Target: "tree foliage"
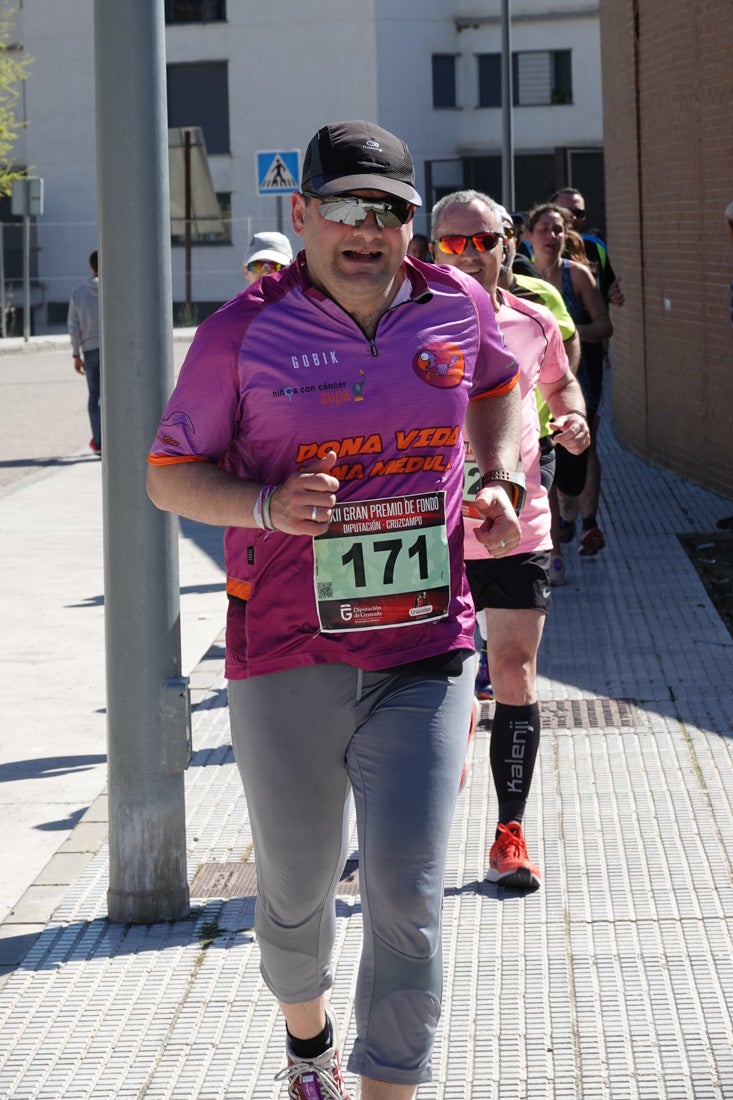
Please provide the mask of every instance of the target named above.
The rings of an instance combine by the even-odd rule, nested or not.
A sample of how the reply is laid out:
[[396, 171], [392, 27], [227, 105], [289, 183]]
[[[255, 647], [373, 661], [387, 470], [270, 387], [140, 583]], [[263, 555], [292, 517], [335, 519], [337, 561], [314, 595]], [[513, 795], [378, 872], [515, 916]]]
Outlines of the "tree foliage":
[[16, 10], [5, 0], [0, 0], [0, 195], [9, 195], [12, 188], [12, 180], [27, 175], [25, 170], [17, 170], [14, 166], [13, 151], [20, 129], [26, 124], [19, 116], [22, 83], [27, 79], [31, 59], [22, 55], [21, 49], [11, 39], [15, 26], [13, 15]]

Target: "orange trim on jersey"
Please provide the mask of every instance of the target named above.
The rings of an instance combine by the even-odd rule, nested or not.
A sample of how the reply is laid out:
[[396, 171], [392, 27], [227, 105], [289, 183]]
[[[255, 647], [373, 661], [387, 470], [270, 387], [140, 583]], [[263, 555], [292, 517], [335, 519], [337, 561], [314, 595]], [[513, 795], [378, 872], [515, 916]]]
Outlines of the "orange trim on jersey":
[[226, 582], [226, 594], [236, 597], [244, 601], [248, 601], [251, 597], [252, 591], [252, 587], [251, 583], [238, 580], [228, 576]]
[[503, 395], [511, 391], [519, 381], [519, 373], [518, 370], [513, 378], [503, 385], [490, 391], [480, 394], [471, 397], [471, 401], [474, 401]]
[[166, 455], [158, 455], [149, 453], [147, 460], [149, 464], [161, 466], [195, 462], [209, 462], [210, 460], [204, 457], [189, 455], [172, 456]]

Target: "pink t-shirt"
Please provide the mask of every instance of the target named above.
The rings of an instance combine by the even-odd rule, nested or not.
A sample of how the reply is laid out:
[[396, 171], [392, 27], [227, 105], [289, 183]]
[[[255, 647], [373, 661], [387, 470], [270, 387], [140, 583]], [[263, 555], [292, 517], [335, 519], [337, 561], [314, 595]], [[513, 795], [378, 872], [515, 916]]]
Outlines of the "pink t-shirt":
[[[560, 331], [555, 318], [545, 307], [500, 290], [501, 305], [496, 317], [502, 333], [519, 366], [522, 401], [522, 433], [521, 446], [522, 466], [526, 479], [526, 500], [520, 517], [522, 540], [515, 553], [527, 553], [551, 548], [550, 528], [551, 524], [548, 496], [541, 482], [540, 469], [539, 421], [535, 391], [537, 382], [554, 383], [565, 377], [570, 370]], [[468, 509], [464, 507], [465, 536], [465, 558], [474, 560], [492, 556], [474, 535], [481, 522], [465, 514]], [[477, 478], [471, 478], [471, 456], [467, 453], [466, 487], [469, 501], [475, 496]]]
[[463, 457], [462, 429], [468, 401], [506, 392], [517, 382], [517, 367], [499, 332], [490, 299], [474, 280], [448, 269], [406, 260], [407, 283], [370, 341], [345, 311], [311, 285], [302, 252], [294, 264], [245, 290], [199, 327], [154, 441], [149, 460], [156, 464], [201, 460], [213, 462], [242, 479], [276, 485], [332, 448], [339, 456], [333, 474], [340, 482], [336, 515], [326, 535], [319, 539], [231, 526], [224, 535], [229, 603], [226, 674], [235, 679], [311, 664], [340, 661], [373, 671], [472, 646], [473, 613], [463, 567], [462, 483]]

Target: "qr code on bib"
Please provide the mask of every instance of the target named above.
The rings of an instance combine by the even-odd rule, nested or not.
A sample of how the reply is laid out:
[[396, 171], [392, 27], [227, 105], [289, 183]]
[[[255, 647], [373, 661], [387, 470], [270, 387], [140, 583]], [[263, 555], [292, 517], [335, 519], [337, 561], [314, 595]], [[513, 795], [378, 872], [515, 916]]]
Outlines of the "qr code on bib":
[[318, 594], [319, 599], [333, 599], [333, 584], [330, 582], [319, 582], [317, 586]]

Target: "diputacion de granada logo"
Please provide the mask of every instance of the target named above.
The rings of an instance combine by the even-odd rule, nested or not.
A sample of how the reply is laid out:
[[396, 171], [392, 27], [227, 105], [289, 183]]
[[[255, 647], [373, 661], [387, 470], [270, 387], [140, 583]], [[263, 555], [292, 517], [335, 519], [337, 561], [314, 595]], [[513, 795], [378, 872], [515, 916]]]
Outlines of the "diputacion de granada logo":
[[461, 349], [453, 343], [436, 341], [422, 348], [415, 356], [413, 363], [413, 368], [416, 374], [427, 384], [440, 388], [453, 388], [459, 385], [463, 379], [465, 371], [465, 362]]

